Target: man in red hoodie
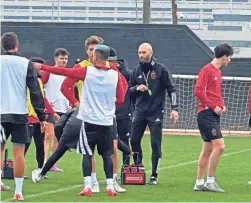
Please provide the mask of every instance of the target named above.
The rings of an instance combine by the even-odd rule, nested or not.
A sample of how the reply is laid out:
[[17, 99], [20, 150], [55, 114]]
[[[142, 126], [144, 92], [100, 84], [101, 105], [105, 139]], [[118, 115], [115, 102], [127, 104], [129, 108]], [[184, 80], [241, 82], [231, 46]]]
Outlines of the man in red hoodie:
[[[197, 114], [198, 126], [203, 140], [203, 144], [201, 153], [198, 162], [197, 178], [196, 183], [194, 187], [194, 191], [202, 191], [225, 192], [217, 184], [214, 177], [216, 168], [220, 157], [224, 150], [225, 146], [220, 127], [220, 115], [226, 111], [226, 107], [221, 94], [221, 89], [222, 77], [221, 68], [226, 66], [230, 63], [231, 57], [233, 54], [233, 49], [230, 45], [226, 44], [219, 44], [214, 50], [215, 56], [212, 62], [206, 65], [200, 70], [197, 82], [196, 83], [194, 92], [199, 101]], [[204, 182], [204, 177], [207, 167], [208, 165], [208, 176], [206, 182]]]

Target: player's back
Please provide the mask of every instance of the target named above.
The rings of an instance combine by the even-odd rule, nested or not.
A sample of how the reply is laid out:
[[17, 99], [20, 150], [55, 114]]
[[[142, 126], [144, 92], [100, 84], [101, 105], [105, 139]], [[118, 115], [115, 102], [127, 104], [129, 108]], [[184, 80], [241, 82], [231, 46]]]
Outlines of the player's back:
[[29, 60], [23, 57], [17, 56], [19, 55], [0, 55], [1, 64], [0, 68], [1, 80], [1, 88], [0, 86], [1, 94], [0, 98], [1, 102], [0, 114], [27, 114], [28, 110], [27, 109], [27, 86], [26, 82]]
[[[93, 67], [93, 64], [88, 60], [84, 60], [80, 62], [80, 63], [75, 66], [77, 67], [84, 68], [89, 67]], [[81, 97], [82, 92], [83, 82], [84, 81], [80, 80], [77, 82], [77, 86], [79, 97]], [[110, 68], [110, 65], [108, 61], [106, 63], [107, 68]]]
[[87, 71], [86, 76], [84, 81], [84, 85], [82, 89], [81, 102], [78, 118], [92, 124], [108, 126], [113, 124], [113, 117], [115, 112], [116, 92], [118, 80], [118, 72], [111, 69], [103, 70], [105, 69], [100, 69], [92, 67], [87, 67]]

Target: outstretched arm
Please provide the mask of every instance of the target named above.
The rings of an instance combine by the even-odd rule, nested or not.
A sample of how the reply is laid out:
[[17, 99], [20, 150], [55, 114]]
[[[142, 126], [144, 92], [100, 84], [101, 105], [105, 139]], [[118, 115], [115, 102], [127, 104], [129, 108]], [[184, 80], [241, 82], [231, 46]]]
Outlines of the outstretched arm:
[[50, 66], [42, 64], [40, 69], [48, 72], [53, 74], [66, 76], [70, 78], [80, 80], [84, 80], [84, 79], [86, 75], [86, 68], [65, 68]]

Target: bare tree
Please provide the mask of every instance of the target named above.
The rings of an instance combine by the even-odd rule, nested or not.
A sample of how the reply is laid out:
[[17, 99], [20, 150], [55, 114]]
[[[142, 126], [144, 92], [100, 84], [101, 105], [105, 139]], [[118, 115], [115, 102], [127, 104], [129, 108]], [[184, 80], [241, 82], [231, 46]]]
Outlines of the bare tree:
[[172, 4], [172, 18], [173, 24], [178, 24], [177, 9], [177, 7], [176, 0], [171, 0]]

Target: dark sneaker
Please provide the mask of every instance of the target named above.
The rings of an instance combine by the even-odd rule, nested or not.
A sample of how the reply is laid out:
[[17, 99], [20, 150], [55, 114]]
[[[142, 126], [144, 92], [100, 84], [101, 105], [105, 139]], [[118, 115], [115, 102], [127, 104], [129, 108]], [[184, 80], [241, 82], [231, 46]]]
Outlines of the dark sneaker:
[[147, 184], [150, 185], [157, 185], [158, 183], [158, 179], [157, 178], [152, 176]]

